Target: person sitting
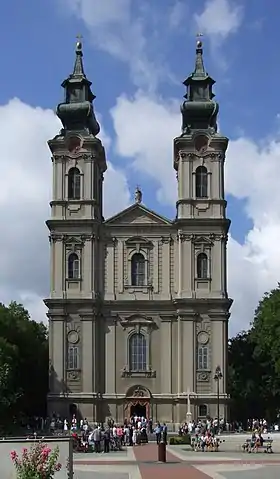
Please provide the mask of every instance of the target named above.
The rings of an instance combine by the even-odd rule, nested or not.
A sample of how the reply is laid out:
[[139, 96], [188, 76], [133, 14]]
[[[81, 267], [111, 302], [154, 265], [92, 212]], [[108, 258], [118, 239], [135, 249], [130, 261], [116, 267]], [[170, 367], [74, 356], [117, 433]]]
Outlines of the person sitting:
[[256, 435], [256, 436], [253, 449], [254, 452], [258, 452], [259, 448], [263, 446], [264, 442], [264, 440], [262, 436], [261, 432], [258, 432]]
[[205, 435], [203, 433], [200, 438], [200, 447], [202, 452], [205, 452], [205, 449], [207, 445], [207, 439]]

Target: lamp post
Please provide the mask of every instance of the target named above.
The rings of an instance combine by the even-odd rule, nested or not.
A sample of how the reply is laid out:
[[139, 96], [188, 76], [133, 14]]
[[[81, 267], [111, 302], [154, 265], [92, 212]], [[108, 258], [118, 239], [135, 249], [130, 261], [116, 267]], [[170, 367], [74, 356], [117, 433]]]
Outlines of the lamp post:
[[192, 418], [191, 408], [190, 397], [190, 388], [188, 388], [187, 393], [187, 409], [186, 418], [188, 423], [191, 422]]
[[217, 366], [215, 371], [214, 378], [214, 379], [217, 383], [217, 416], [218, 422], [218, 435], [220, 431], [220, 381], [223, 377], [223, 375], [220, 366]]
[[100, 421], [102, 415], [101, 412], [102, 406], [102, 402], [103, 396], [101, 392], [97, 392], [96, 396], [97, 402], [96, 418], [97, 422], [101, 422]]

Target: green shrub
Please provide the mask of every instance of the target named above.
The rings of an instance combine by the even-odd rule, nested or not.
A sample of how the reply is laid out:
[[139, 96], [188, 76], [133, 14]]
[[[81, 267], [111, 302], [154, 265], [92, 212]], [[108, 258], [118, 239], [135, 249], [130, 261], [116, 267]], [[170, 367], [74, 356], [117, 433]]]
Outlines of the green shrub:
[[191, 445], [191, 436], [188, 434], [184, 434], [186, 435], [180, 436], [179, 435], [175, 436], [169, 437], [169, 444], [172, 445]]

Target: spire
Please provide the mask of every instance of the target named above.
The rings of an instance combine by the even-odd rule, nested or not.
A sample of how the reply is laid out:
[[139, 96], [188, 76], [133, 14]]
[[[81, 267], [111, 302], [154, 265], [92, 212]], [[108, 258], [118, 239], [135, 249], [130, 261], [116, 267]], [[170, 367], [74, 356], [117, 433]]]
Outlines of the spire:
[[202, 41], [198, 40], [197, 43], [196, 54], [195, 69], [193, 73], [193, 77], [201, 77], [205, 78], [207, 75], [205, 71], [203, 60], [203, 52]]
[[196, 45], [196, 51], [195, 68], [193, 72], [183, 83], [187, 89], [187, 93], [185, 94], [186, 102], [185, 100], [181, 107], [182, 119], [182, 131], [183, 135], [189, 134], [194, 130], [207, 130], [211, 133], [215, 133], [217, 130], [217, 126], [216, 122], [219, 106], [217, 102], [213, 101], [214, 95], [212, 91], [212, 88], [216, 81], [209, 76], [205, 69], [203, 59], [203, 44], [201, 38], [203, 34], [198, 34], [198, 39]]
[[91, 89], [91, 83], [87, 78], [84, 71], [83, 60], [83, 55], [81, 37], [79, 35], [75, 51], [76, 55], [73, 72], [67, 79], [63, 81], [62, 86], [65, 91], [65, 97], [64, 102], [58, 105], [57, 110], [57, 115], [62, 122], [65, 131], [82, 131], [86, 130], [91, 134], [95, 136], [99, 133], [100, 128], [95, 116], [92, 102], [96, 98]]
[[82, 77], [86, 78], [84, 71], [83, 62], [83, 54], [82, 47], [81, 36], [77, 36], [78, 42], [77, 40], [76, 47], [76, 57], [72, 77]]

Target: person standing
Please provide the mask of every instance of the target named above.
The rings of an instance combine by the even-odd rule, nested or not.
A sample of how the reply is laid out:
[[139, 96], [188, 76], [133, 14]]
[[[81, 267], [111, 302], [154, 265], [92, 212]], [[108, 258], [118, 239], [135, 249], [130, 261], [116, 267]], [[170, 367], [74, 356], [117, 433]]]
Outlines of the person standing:
[[154, 431], [156, 436], [156, 441], [158, 445], [161, 441], [161, 437], [162, 429], [160, 423], [158, 422], [156, 427]]
[[167, 427], [165, 423], [164, 422], [162, 429], [162, 438], [164, 443], [167, 444]]
[[99, 453], [102, 451], [100, 451], [101, 433], [100, 427], [97, 427], [97, 425], [93, 431], [94, 450], [95, 453]]
[[104, 432], [104, 453], [109, 453], [110, 449], [110, 429], [111, 428], [107, 427]]

